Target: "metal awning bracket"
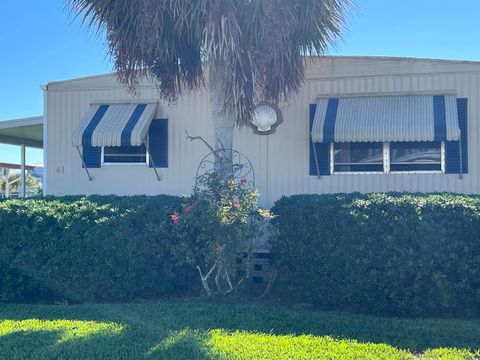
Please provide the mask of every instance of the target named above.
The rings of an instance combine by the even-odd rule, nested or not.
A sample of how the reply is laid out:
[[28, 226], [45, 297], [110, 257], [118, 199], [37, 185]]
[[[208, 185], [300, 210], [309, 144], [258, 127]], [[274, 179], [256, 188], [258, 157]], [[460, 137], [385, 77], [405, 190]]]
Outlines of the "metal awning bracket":
[[77, 146], [76, 145], [77, 150], [82, 162], [83, 167], [85, 170], [88, 177], [89, 181], [93, 181], [93, 177], [91, 176], [89, 171], [85, 163], [82, 152], [81, 152], [79, 147]]
[[147, 153], [148, 153], [149, 161], [152, 165], [152, 167], [155, 173], [157, 180], [157, 181], [161, 181], [161, 178], [157, 170], [154, 162], [150, 152], [150, 150], [149, 143], [148, 138], [145, 142]]
[[318, 157], [316, 149], [316, 143], [312, 141], [312, 143], [314, 155], [315, 162], [316, 168], [317, 179], [319, 179], [321, 178], [319, 168]]
[[462, 145], [462, 140], [461, 135], [460, 133], [459, 142], [459, 164], [460, 166], [459, 179], [463, 179], [463, 162]]

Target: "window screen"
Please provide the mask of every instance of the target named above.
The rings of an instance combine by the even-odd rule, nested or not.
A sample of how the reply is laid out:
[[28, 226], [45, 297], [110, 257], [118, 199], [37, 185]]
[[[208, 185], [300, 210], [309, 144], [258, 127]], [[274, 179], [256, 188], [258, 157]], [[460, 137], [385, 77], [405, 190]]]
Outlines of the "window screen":
[[390, 171], [428, 171], [441, 170], [441, 142], [395, 142], [390, 144]]
[[334, 172], [383, 172], [383, 143], [334, 143], [334, 153], [333, 157], [334, 165]]

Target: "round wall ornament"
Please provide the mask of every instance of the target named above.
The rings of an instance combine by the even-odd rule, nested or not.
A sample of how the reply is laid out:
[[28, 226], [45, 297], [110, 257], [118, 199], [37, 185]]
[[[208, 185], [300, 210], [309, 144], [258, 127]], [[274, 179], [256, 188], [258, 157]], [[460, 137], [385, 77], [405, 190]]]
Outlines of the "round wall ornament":
[[252, 118], [252, 119], [250, 124], [256, 134], [263, 135], [267, 135], [273, 133], [278, 125], [282, 122], [282, 115], [280, 109], [275, 104], [267, 102], [262, 102], [256, 105]]

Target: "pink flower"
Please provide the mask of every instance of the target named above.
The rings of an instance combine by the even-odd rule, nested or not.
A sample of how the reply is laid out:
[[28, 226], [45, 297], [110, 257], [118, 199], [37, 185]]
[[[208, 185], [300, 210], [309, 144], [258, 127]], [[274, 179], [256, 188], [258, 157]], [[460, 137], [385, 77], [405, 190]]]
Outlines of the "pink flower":
[[170, 217], [171, 219], [174, 224], [178, 224], [179, 218], [180, 217], [176, 214], [174, 214], [170, 215]]
[[184, 210], [185, 213], [188, 214], [191, 212], [192, 208], [190, 207], [186, 207]]
[[237, 208], [240, 208], [241, 205], [240, 202], [233, 202], [233, 206]]
[[240, 184], [242, 185], [245, 185], [247, 182], [247, 180], [243, 178], [240, 180]]

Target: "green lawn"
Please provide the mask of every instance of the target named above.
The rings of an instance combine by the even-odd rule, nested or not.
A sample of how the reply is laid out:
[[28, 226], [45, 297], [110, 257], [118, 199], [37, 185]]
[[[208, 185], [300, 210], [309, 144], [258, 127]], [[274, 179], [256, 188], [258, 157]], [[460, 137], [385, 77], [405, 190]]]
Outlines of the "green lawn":
[[287, 309], [263, 306], [241, 305], [200, 300], [176, 300], [149, 304], [50, 306], [12, 305], [0, 305], [0, 359], [7, 359], [188, 359], [414, 359], [468, 359], [480, 354], [480, 321], [448, 320], [412, 320], [369, 317], [337, 313]]

